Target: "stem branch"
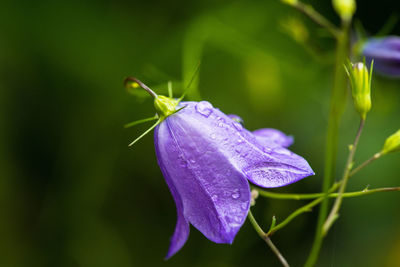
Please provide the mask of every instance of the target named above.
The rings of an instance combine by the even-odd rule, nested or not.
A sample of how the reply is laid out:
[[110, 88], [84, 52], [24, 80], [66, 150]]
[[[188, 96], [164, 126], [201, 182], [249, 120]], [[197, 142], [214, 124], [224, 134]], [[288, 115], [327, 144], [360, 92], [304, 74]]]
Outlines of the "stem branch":
[[273, 252], [277, 257], [282, 265], [282, 266], [287, 267], [289, 267], [289, 265], [285, 258], [282, 255], [277, 248], [273, 243], [267, 234], [264, 232], [255, 219], [251, 211], [249, 209], [248, 217], [254, 228], [258, 234], [267, 244], [271, 249]]
[[360, 125], [358, 130], [353, 144], [350, 151], [345, 168], [341, 185], [339, 190], [339, 194], [335, 201], [334, 205], [332, 209], [323, 226], [322, 233], [325, 236], [333, 224], [336, 219], [338, 218], [338, 214], [341, 204], [342, 204], [343, 194], [345, 191], [350, 175], [349, 175], [352, 168], [354, 157], [362, 130], [365, 124], [365, 119], [361, 119]]

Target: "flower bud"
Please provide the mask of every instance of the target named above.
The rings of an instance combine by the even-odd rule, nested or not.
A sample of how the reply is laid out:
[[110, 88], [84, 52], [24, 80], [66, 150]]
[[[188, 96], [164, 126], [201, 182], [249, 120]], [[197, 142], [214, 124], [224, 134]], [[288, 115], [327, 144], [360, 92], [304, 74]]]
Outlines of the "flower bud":
[[374, 60], [375, 64], [375, 68], [377, 72], [383, 75], [387, 76], [396, 77], [400, 77], [400, 36], [388, 36], [383, 38], [370, 38], [366, 40], [361, 49], [363, 54], [368, 62]]
[[356, 4], [355, 0], [333, 0], [332, 3], [334, 8], [337, 13], [342, 19], [347, 21], [351, 19], [355, 12], [356, 8]]
[[371, 87], [371, 77], [373, 65], [373, 61], [371, 64], [371, 70], [368, 74], [368, 70], [364, 63], [359, 62], [354, 64], [349, 64], [346, 70], [351, 82], [352, 91], [352, 95], [355, 107], [357, 111], [360, 115], [362, 119], [365, 119], [367, 114], [371, 108], [371, 93], [370, 95]]
[[166, 97], [167, 96], [158, 95], [154, 100], [154, 105], [158, 115], [162, 118], [168, 117], [169, 115], [173, 114], [176, 110], [177, 104], [178, 106], [178, 101], [172, 98]]
[[400, 130], [399, 130], [387, 138], [384, 144], [383, 148], [381, 152], [382, 154], [386, 154], [392, 152], [400, 151]]
[[282, 3], [283, 1], [283, 3], [288, 5], [293, 6], [297, 4], [298, 0], [281, 0]]

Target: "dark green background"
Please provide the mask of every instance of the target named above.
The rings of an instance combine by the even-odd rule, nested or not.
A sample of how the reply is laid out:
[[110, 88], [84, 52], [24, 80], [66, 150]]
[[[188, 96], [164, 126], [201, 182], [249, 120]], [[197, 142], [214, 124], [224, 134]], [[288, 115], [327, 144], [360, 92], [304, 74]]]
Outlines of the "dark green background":
[[[135, 75], [160, 92], [165, 91], [165, 82], [187, 80], [200, 59], [199, 90], [201, 97], [227, 113], [240, 114], [249, 130], [265, 127], [274, 127], [294, 135], [296, 140], [292, 150], [306, 158], [316, 172], [315, 176], [276, 191], [309, 193], [319, 191], [322, 180], [324, 145], [329, 96], [332, 80], [332, 63], [333, 40], [306, 18], [277, 1], [186, 1], [182, 0], [170, 1], [35, 1], [1, 0], [0, 8], [0, 266], [86, 266], [278, 266], [278, 262], [247, 221], [231, 246], [213, 244], [192, 227], [189, 241], [178, 254], [168, 261], [163, 260], [176, 222], [175, 205], [156, 162], [152, 136], [148, 135], [130, 149], [126, 145], [147, 128], [143, 126], [123, 130], [124, 123], [153, 115], [152, 99], [128, 95], [122, 84], [124, 76]], [[319, 266], [400, 266], [400, 193], [384, 193], [345, 200], [339, 220], [324, 243]], [[373, 104], [356, 158], [357, 162], [363, 161], [379, 150], [385, 138], [400, 128], [400, 81], [373, 77]], [[304, 262], [311, 246], [318, 209], [311, 214], [302, 215], [272, 238], [293, 266], [299, 266]], [[388, 156], [374, 163], [350, 180], [349, 190], [361, 190], [368, 184], [371, 188], [400, 185], [399, 168], [400, 154]], [[400, 10], [393, 0], [379, 1], [359, 1], [360, 6], [356, 15], [370, 34], [376, 34], [391, 14]], [[263, 227], [267, 228], [274, 213], [280, 221], [305, 201], [259, 199], [253, 212]], [[347, 151], [347, 145], [354, 137], [359, 120], [349, 100], [342, 122], [337, 171], [341, 174]], [[282, 25], [293, 19], [301, 21], [309, 31], [309, 41], [320, 55], [311, 54], [307, 47], [298, 43], [289, 36]], [[338, 20], [331, 7], [330, 1], [313, 1], [314, 6], [337, 24]], [[391, 33], [400, 34], [399, 23]], [[193, 91], [188, 95], [193, 99], [200, 98]], [[174, 82], [177, 93], [182, 86]]]

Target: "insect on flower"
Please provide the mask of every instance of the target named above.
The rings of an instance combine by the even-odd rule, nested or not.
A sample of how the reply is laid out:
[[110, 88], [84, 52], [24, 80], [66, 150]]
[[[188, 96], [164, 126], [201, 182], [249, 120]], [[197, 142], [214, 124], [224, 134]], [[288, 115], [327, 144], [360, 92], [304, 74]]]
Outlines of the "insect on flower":
[[157, 160], [163, 175], [175, 201], [177, 210], [177, 223], [166, 258], [170, 257], [180, 250], [187, 240], [189, 235], [189, 225], [191, 224], [210, 240], [216, 243], [232, 243], [238, 231], [243, 224], [248, 214], [251, 199], [249, 181], [257, 186], [269, 188], [287, 185], [314, 174], [306, 160], [287, 149], [293, 142], [293, 138], [275, 129], [261, 129], [251, 132], [245, 129], [240, 122], [240, 117], [233, 115], [226, 115], [206, 101], [196, 102], [182, 102], [182, 97], [176, 100], [172, 96], [172, 89], [169, 97], [159, 96], [136, 78], [129, 78], [125, 81], [130, 86], [143, 88], [154, 97], [154, 104], [157, 111], [157, 116], [126, 125], [131, 126], [144, 121], [157, 120], [154, 125], [131, 144], [133, 144], [151, 130], [155, 128], [154, 139]]

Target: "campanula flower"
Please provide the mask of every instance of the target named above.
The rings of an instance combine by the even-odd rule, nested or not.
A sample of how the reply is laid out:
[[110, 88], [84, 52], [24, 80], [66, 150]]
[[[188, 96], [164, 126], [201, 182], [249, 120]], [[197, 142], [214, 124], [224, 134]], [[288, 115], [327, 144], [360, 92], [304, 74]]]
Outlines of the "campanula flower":
[[293, 143], [293, 138], [275, 129], [262, 129], [252, 132], [246, 130], [240, 122], [240, 117], [233, 115], [226, 115], [207, 101], [195, 102], [184, 102], [171, 98], [163, 97], [164, 106], [160, 108], [156, 95], [155, 102], [159, 118], [154, 134], [154, 140], [157, 160], [163, 175], [175, 201], [177, 210], [177, 222], [167, 255], [167, 259], [180, 250], [187, 240], [189, 235], [189, 229], [190, 223], [210, 240], [216, 243], [232, 243], [237, 233], [247, 217], [251, 200], [251, 195], [248, 181], [256, 185], [268, 188], [284, 186], [295, 182], [314, 173], [305, 159], [295, 154], [286, 148]]
[[374, 67], [376, 71], [382, 74], [387, 76], [400, 77], [400, 37], [396, 36], [389, 36], [382, 38], [371, 38], [366, 41], [362, 48], [362, 53], [366, 58], [367, 62], [374, 60]]

